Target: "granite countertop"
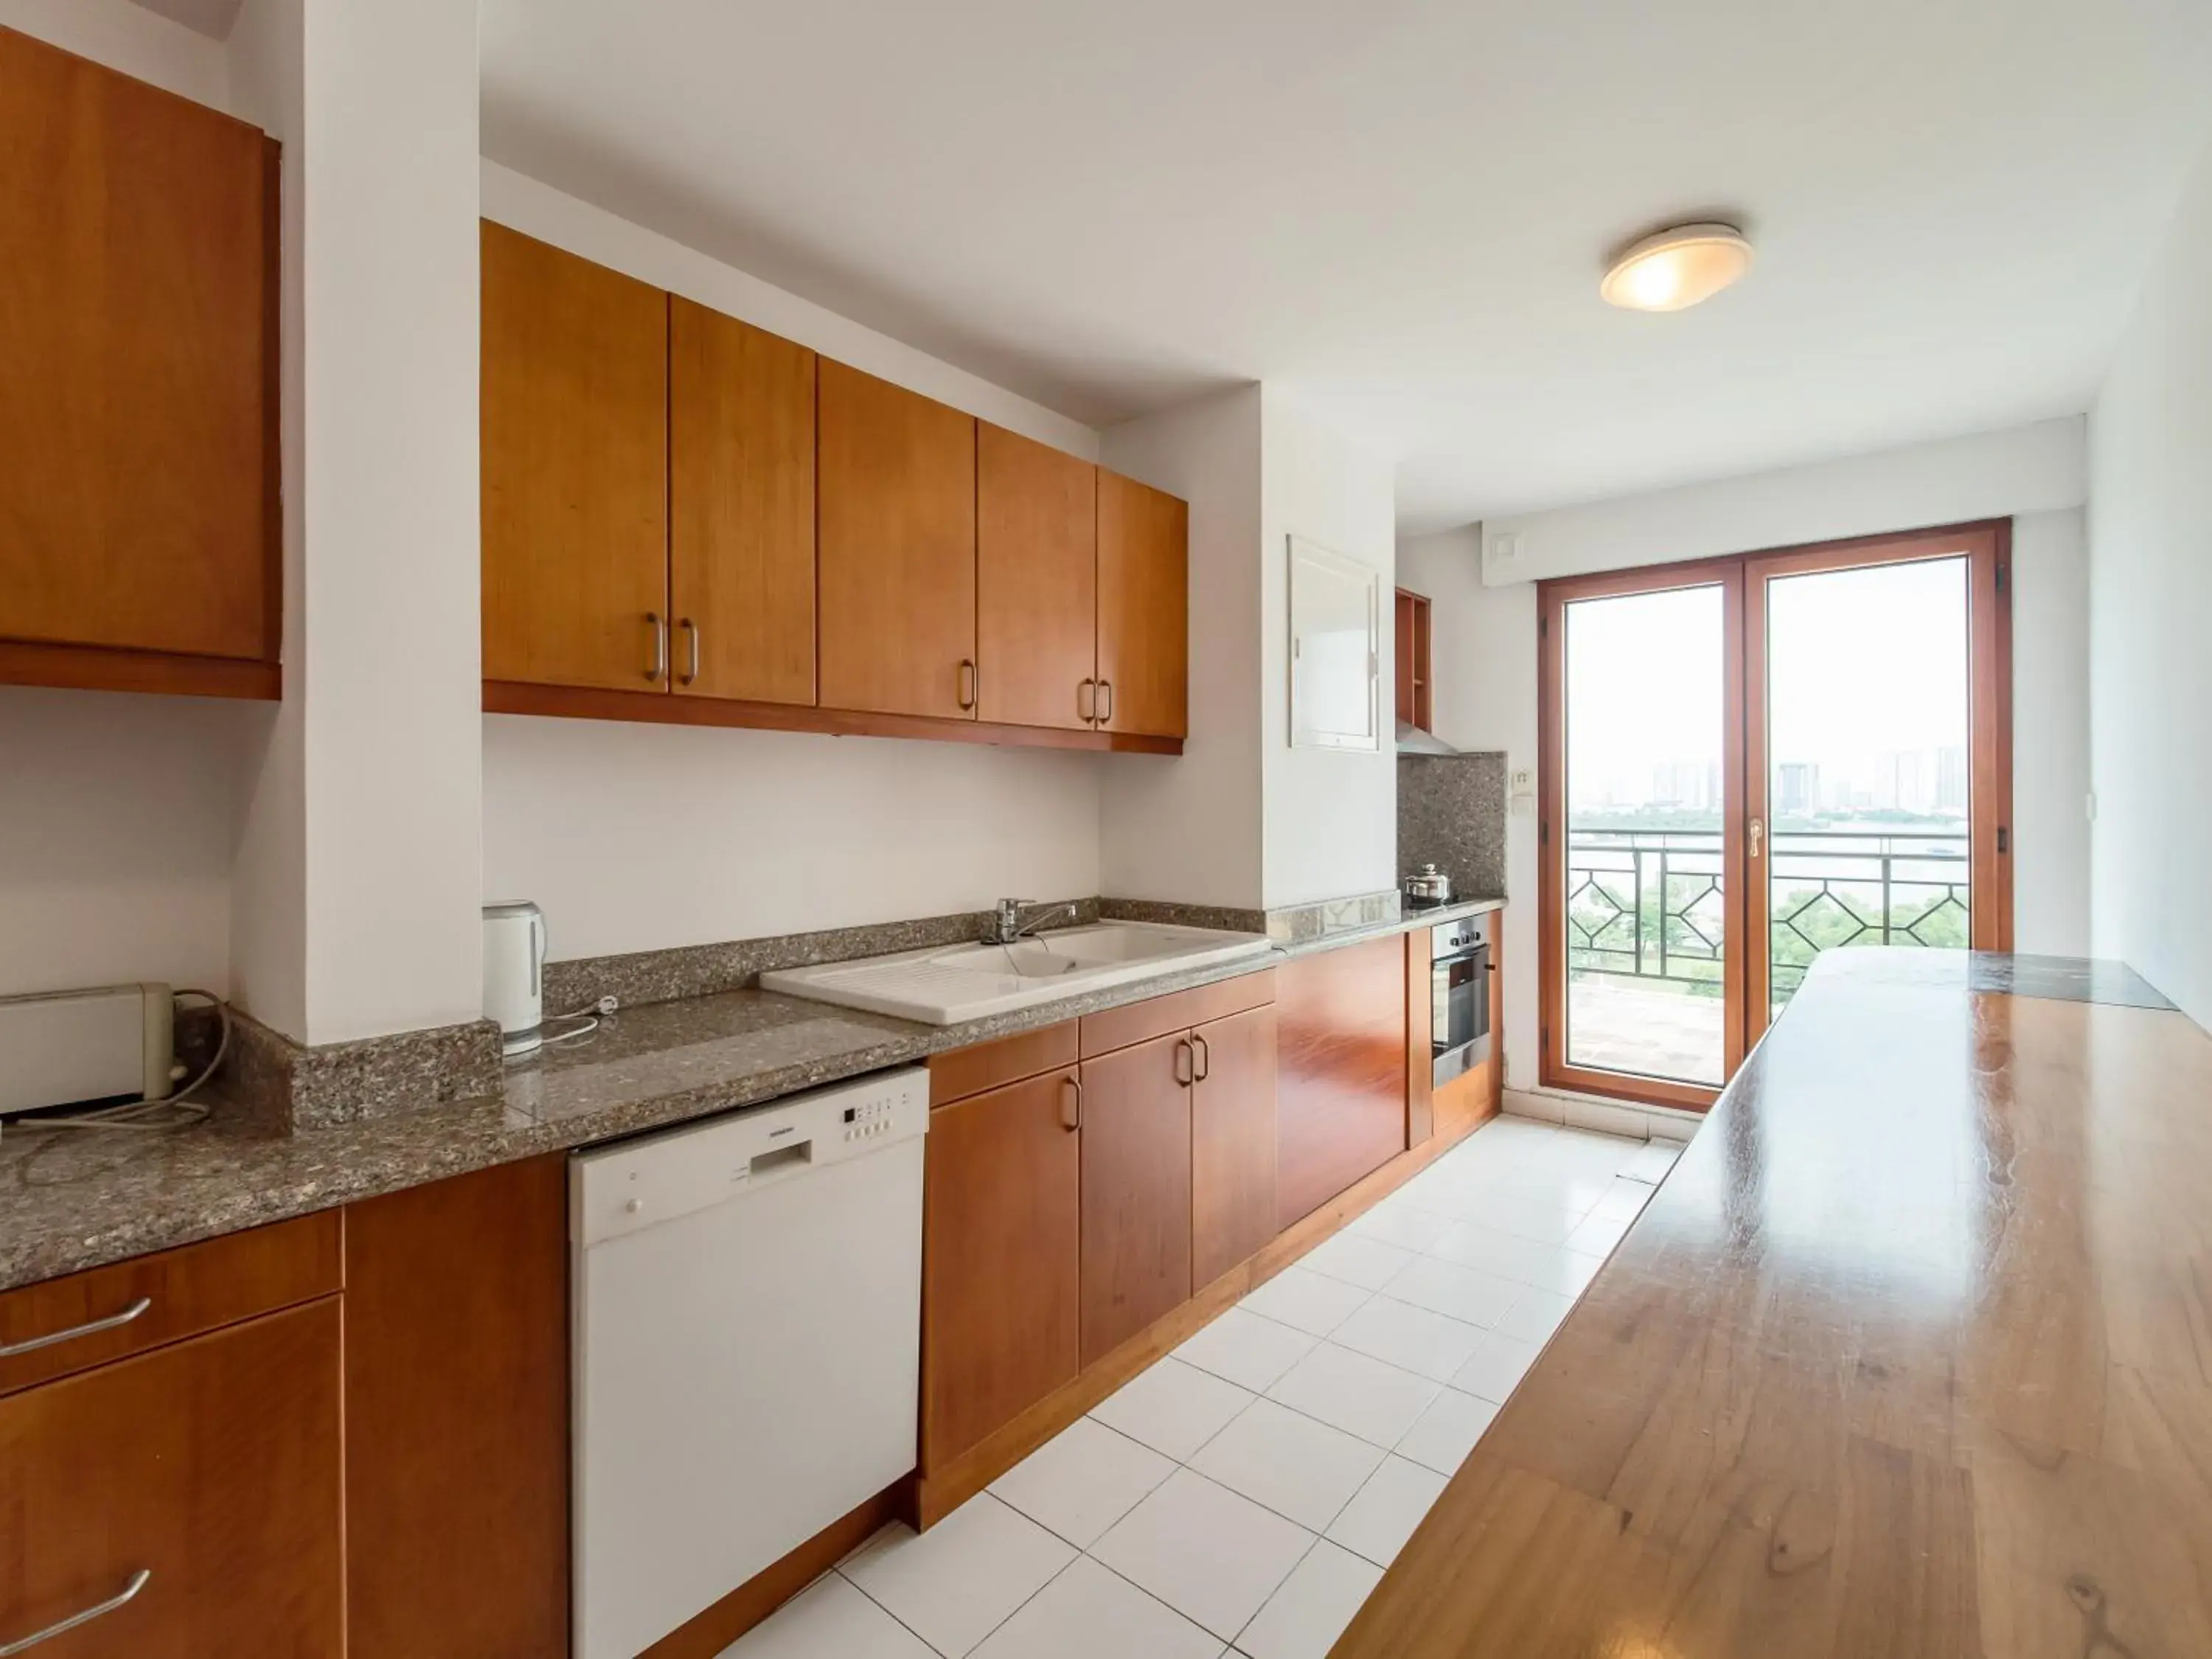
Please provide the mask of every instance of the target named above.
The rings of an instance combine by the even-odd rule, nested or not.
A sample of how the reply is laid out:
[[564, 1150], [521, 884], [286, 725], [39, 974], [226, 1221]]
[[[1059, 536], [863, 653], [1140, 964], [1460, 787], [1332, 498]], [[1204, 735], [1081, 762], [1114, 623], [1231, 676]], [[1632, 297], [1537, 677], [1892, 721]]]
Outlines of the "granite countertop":
[[11, 1125], [0, 1143], [0, 1290], [534, 1155], [655, 1129], [1137, 1000], [1260, 970], [1273, 963], [1496, 909], [1502, 899], [1465, 901], [1275, 948], [1270, 955], [1158, 975], [972, 1022], [940, 1028], [750, 988], [639, 1006], [606, 1018], [594, 1033], [507, 1067], [503, 1095], [433, 1105], [346, 1125], [292, 1132], [226, 1109], [219, 1091], [204, 1124], [170, 1133], [43, 1130]]

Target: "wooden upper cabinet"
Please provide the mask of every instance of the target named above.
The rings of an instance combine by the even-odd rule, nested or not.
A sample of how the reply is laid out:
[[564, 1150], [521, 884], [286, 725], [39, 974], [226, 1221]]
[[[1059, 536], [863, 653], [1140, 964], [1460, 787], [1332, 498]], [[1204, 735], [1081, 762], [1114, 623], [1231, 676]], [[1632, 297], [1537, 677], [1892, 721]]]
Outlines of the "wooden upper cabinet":
[[482, 228], [482, 517], [483, 678], [492, 680], [641, 690], [668, 689], [668, 296], [662, 291], [487, 221]]
[[279, 651], [281, 559], [276, 457], [276, 147], [254, 127], [0, 27], [0, 638], [274, 662]]
[[1094, 465], [988, 423], [977, 423], [977, 629], [981, 678], [980, 717], [985, 721], [1081, 730], [1092, 726], [1097, 665], [1097, 469]]
[[1192, 1292], [1192, 1048], [1187, 1035], [1176, 1033], [1082, 1062], [1081, 1200], [1082, 1361], [1088, 1364], [1188, 1300]]
[[1077, 1073], [1068, 1066], [939, 1108], [930, 1120], [926, 1173], [921, 1462], [924, 1475], [932, 1474], [1077, 1373], [1079, 1362], [1079, 1233], [1081, 1153], [1076, 1113]]
[[816, 353], [677, 296], [670, 301], [670, 568], [674, 690], [679, 694], [801, 705], [815, 702], [815, 490]]
[[818, 471], [819, 696], [822, 705], [838, 709], [973, 719], [977, 701], [975, 422], [974, 417], [825, 358], [818, 374]]
[[1175, 497], [1101, 469], [1097, 473], [1098, 672], [1107, 702], [1103, 726], [1111, 732], [1179, 738], [1188, 735], [1188, 506]]

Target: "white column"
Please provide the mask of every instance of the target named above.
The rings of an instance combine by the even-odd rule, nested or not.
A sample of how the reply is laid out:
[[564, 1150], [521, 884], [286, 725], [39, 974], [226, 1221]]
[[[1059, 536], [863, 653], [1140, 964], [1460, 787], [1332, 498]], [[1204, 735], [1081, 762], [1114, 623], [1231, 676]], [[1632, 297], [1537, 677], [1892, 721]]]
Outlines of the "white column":
[[234, 100], [283, 142], [283, 412], [286, 571], [285, 694], [246, 800], [234, 882], [234, 972], [242, 1006], [295, 1039], [319, 1044], [458, 1023], [480, 1013], [481, 752], [477, 434], [478, 193], [476, 0], [248, 0], [231, 39]]

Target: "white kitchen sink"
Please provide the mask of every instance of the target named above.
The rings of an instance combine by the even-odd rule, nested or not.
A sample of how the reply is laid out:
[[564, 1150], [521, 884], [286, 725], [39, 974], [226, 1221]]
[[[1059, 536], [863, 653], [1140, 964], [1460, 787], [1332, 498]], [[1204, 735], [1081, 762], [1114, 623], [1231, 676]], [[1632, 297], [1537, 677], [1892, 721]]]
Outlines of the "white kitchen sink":
[[764, 973], [760, 984], [768, 990], [935, 1024], [952, 1024], [1187, 969], [1266, 955], [1273, 947], [1264, 935], [1137, 922], [1108, 922], [1040, 933], [1008, 946], [981, 944], [930, 949], [848, 962]]

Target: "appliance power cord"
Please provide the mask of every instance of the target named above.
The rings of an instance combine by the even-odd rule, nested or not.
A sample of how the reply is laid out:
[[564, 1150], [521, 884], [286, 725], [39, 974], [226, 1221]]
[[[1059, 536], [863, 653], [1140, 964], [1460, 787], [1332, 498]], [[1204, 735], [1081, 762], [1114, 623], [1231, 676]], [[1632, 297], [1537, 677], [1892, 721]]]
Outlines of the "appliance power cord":
[[226, 1056], [232, 1040], [233, 1023], [228, 1002], [210, 992], [193, 988], [174, 989], [172, 998], [199, 997], [213, 1007], [219, 1021], [219, 1036], [215, 1050], [200, 1072], [170, 1095], [159, 1100], [143, 1100], [80, 1113], [37, 1118], [18, 1123], [21, 1129], [74, 1129], [159, 1132], [182, 1128], [204, 1121], [210, 1109], [206, 1103], [189, 1099], [213, 1077]]

